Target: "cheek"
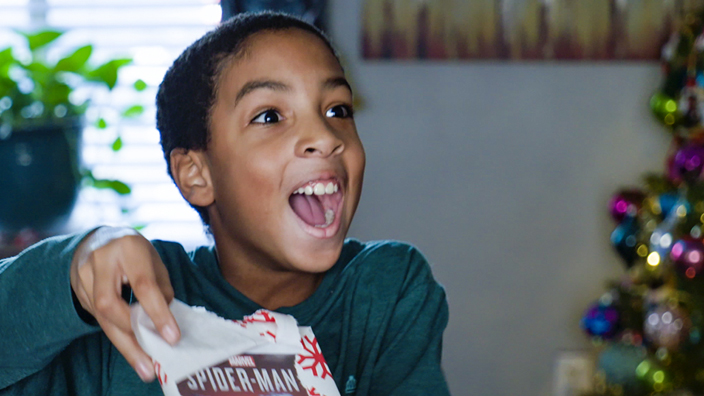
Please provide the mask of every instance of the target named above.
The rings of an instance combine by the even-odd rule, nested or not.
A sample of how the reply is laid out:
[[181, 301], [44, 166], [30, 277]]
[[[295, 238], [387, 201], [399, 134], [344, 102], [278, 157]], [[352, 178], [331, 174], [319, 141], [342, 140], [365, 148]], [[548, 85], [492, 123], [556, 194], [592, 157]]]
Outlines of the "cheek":
[[364, 150], [361, 142], [358, 138], [348, 143], [348, 163], [351, 171], [356, 174], [349, 176], [354, 176], [357, 180], [361, 181], [362, 176], [364, 171], [366, 159]]
[[223, 182], [230, 184], [224, 187], [237, 198], [234, 207], [250, 209], [251, 215], [258, 214], [266, 215], [272, 211], [280, 199], [280, 172], [275, 161], [265, 160], [267, 158], [276, 158], [266, 155], [246, 156], [237, 161], [230, 161]]

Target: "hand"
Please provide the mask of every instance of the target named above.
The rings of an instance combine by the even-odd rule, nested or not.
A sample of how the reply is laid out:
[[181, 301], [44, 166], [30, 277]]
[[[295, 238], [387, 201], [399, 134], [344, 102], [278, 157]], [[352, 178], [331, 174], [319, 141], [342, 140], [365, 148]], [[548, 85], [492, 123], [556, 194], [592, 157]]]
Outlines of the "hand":
[[150, 242], [136, 231], [130, 228], [101, 227], [84, 239], [75, 252], [70, 271], [71, 285], [82, 307], [93, 316], [116, 348], [135, 370], [143, 381], [147, 382], [153, 380], [155, 375], [151, 359], [140, 347], [131, 328], [129, 305], [121, 298], [122, 285], [129, 284], [134, 294], [165, 340], [173, 345], [180, 339], [180, 330], [168, 306], [174, 296], [167, 271], [157, 252]]

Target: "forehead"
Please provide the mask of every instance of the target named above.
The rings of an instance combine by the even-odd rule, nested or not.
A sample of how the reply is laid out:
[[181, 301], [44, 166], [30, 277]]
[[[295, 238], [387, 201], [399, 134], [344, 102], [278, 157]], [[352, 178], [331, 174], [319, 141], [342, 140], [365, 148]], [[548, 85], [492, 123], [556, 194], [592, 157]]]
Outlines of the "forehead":
[[292, 78], [313, 77], [320, 74], [324, 74], [323, 79], [333, 75], [343, 75], [343, 70], [338, 60], [323, 40], [312, 33], [294, 28], [282, 30], [259, 32], [246, 39], [239, 54], [224, 64], [219, 79], [221, 83], [233, 84], [238, 82], [242, 84], [249, 80], [264, 77]]

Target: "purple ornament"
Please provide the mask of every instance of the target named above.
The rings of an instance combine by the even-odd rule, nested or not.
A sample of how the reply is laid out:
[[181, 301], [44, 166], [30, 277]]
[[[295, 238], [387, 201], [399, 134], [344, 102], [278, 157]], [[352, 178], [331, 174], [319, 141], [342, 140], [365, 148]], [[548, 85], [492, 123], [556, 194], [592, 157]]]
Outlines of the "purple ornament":
[[606, 339], [612, 338], [616, 333], [618, 329], [619, 313], [617, 309], [612, 306], [602, 304], [598, 302], [591, 305], [585, 312], [581, 320], [581, 326], [585, 332], [592, 336], [597, 336]]
[[704, 245], [701, 240], [692, 238], [684, 238], [673, 244], [670, 252], [670, 256], [674, 264], [675, 268], [686, 276], [691, 279], [701, 273], [704, 268]]
[[670, 178], [676, 181], [682, 180], [691, 181], [696, 180], [700, 175], [704, 166], [704, 146], [685, 145], [678, 149], [670, 165], [669, 174]]
[[616, 222], [621, 223], [626, 216], [635, 216], [640, 208], [645, 196], [643, 192], [634, 189], [632, 190], [624, 190], [619, 192], [613, 196], [609, 203], [609, 208], [611, 215]]

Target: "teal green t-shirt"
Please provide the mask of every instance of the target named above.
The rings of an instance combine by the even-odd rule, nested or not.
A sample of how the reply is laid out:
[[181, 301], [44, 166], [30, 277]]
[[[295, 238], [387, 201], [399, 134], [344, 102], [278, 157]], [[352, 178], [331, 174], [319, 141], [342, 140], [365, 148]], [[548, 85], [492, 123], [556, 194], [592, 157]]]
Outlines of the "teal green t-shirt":
[[[346, 241], [338, 262], [329, 270], [313, 295], [298, 305], [276, 310], [295, 317], [301, 326], [311, 326], [341, 395], [449, 395], [441, 366], [442, 334], [448, 322], [448, 308], [443, 288], [434, 279], [427, 261], [414, 247], [398, 242], [362, 242], [351, 239]], [[85, 234], [48, 239], [28, 249], [18, 256], [0, 261], [0, 395], [108, 395], [112, 396], [163, 395], [157, 381], [145, 385], [100, 329], [80, 319], [73, 302], [69, 277], [70, 262], [76, 247]], [[168, 270], [176, 298], [190, 305], [201, 306], [227, 319], [239, 319], [261, 308], [226, 282], [220, 272], [213, 247], [202, 247], [187, 253], [179, 243], [152, 241]]]

